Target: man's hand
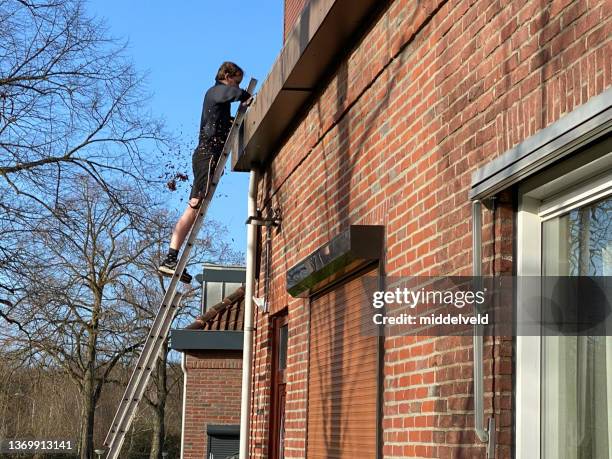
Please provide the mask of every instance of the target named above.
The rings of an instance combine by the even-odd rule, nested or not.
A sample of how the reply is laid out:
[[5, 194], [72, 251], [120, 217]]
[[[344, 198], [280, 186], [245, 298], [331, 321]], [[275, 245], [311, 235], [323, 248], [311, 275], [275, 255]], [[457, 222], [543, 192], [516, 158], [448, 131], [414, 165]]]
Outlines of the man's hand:
[[252, 96], [250, 98], [245, 101], [241, 103], [241, 105], [246, 107], [250, 106], [253, 102], [255, 98], [256, 97]]

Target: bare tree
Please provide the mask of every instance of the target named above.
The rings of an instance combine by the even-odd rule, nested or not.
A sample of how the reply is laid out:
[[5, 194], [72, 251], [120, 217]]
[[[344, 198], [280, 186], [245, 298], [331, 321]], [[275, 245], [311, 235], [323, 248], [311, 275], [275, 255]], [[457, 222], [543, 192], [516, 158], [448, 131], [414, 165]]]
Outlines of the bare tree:
[[[173, 142], [146, 110], [147, 99], [142, 80], [126, 57], [123, 45], [110, 37], [103, 23], [84, 14], [84, 0], [0, 0], [0, 320], [9, 325], [0, 329], [0, 347], [12, 360], [13, 368], [36, 368], [69, 377], [78, 389], [78, 402], [81, 412], [80, 447], [81, 457], [91, 458], [96, 409], [104, 387], [115, 379], [123, 384], [122, 376], [132, 361], [132, 354], [141, 344], [167, 282], [156, 275], [155, 267], [170, 231], [170, 217], [156, 208], [140, 189], [151, 184], [151, 176], [159, 176], [160, 152]], [[223, 228], [211, 221], [200, 240], [200, 250], [192, 261], [237, 259], [223, 239]], [[165, 398], [171, 389], [166, 382], [168, 376], [162, 363], [156, 376], [156, 392], [149, 399], [157, 414], [153, 450], [163, 449]]]
[[64, 188], [80, 175], [88, 175], [117, 202], [121, 194], [113, 187], [115, 177], [132, 178], [134, 186], [144, 186], [151, 177], [159, 176], [160, 152], [171, 142], [161, 123], [153, 118], [147, 109], [148, 98], [142, 79], [125, 53], [125, 45], [110, 37], [103, 22], [89, 17], [84, 10], [84, 0], [0, 0], [0, 297], [14, 289], [11, 278], [12, 270], [24, 263], [13, 242], [12, 233], [27, 231], [42, 217], [48, 218], [40, 209], [61, 215]]
[[[10, 332], [4, 336], [6, 347], [20, 353], [24, 361], [33, 364], [59, 368], [69, 375], [79, 390], [82, 422], [80, 436], [81, 457], [88, 458], [92, 455], [95, 408], [103, 388], [113, 369], [122, 359], [126, 359], [141, 344], [146, 328], [147, 311], [125, 302], [118, 294], [125, 280], [137, 276], [129, 269], [145, 251], [150, 243], [139, 236], [144, 223], [123, 208], [114, 206], [108, 197], [94, 180], [82, 177], [72, 196], [66, 199], [62, 219], [50, 219], [39, 223], [30, 233], [31, 239], [23, 242], [36, 257], [20, 268], [23, 286], [11, 309], [11, 316], [18, 318], [24, 333]], [[138, 200], [138, 194], [126, 191], [131, 197], [121, 196], [125, 201]], [[144, 205], [133, 201], [132, 206]]]
[[[115, 367], [130, 368], [134, 351], [140, 347], [161, 301], [168, 280], [157, 273], [156, 265], [162, 254], [171, 226], [172, 216], [157, 209], [136, 190], [112, 184], [125, 206], [117, 206], [92, 177], [82, 176], [67, 189], [60, 218], [37, 220], [31, 226], [29, 235], [18, 242], [18, 249], [29, 261], [14, 272], [19, 286], [9, 297], [11, 306], [7, 310], [16, 326], [0, 331], [0, 344], [26, 365], [60, 370], [69, 376], [78, 389], [81, 414], [80, 449], [82, 458], [90, 458], [93, 450], [96, 409], [103, 389], [108, 382], [117, 382], [124, 386], [126, 381], [114, 378]], [[165, 351], [155, 376], [156, 389], [149, 400], [154, 409], [152, 448], [158, 456], [163, 448], [166, 398], [171, 388], [167, 385], [166, 356]], [[203, 260], [234, 261], [237, 256], [223, 240], [223, 228], [213, 222], [206, 226], [198, 241], [198, 249], [190, 263], [199, 265]], [[148, 210], [148, 216], [129, 212], [131, 208]], [[193, 299], [195, 292], [193, 288], [187, 299]]]

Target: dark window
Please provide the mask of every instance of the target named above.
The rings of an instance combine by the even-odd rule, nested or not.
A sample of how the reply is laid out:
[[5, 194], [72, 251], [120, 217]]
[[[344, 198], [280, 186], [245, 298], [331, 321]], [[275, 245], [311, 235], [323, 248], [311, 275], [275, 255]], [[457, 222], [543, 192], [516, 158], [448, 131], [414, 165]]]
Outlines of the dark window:
[[218, 425], [220, 426], [209, 425], [207, 430], [208, 432], [208, 459], [233, 459], [234, 457], [238, 458], [239, 448], [239, 426], [232, 426]]

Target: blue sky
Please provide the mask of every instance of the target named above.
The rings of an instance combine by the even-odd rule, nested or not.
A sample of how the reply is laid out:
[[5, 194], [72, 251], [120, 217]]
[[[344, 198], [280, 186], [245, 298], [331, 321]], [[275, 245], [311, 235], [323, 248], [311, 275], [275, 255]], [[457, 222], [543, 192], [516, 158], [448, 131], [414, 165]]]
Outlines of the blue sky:
[[[252, 75], [262, 83], [282, 46], [283, 34], [283, 0], [269, 0], [257, 2], [243, 0], [231, 2], [204, 0], [183, 0], [172, 2], [157, 0], [88, 0], [88, 12], [106, 21], [111, 36], [129, 41], [128, 51], [138, 70], [147, 74], [148, 89], [153, 93], [151, 108], [155, 114], [164, 118], [169, 129], [180, 136], [189, 149], [185, 150], [184, 167], [188, 167], [191, 179], [191, 152], [196, 143], [204, 91], [214, 83], [214, 76], [221, 62], [228, 60], [238, 63], [245, 71], [244, 85]], [[248, 173], [231, 173], [224, 175], [208, 213], [210, 217], [221, 221], [229, 228], [228, 240], [233, 239], [235, 249], [244, 251], [246, 242], [245, 229]], [[189, 189], [187, 185], [172, 193], [168, 192], [169, 206], [183, 211]]]

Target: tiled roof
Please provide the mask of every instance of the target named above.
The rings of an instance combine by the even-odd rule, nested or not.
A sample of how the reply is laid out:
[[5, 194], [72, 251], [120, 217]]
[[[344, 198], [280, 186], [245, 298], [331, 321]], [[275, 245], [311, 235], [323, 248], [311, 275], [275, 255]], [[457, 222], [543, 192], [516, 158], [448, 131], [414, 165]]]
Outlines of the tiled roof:
[[188, 329], [209, 330], [232, 331], [243, 331], [244, 327], [244, 287], [240, 287], [234, 292], [225, 298], [220, 302], [211, 307], [202, 315], [198, 316], [194, 322], [185, 328]]

